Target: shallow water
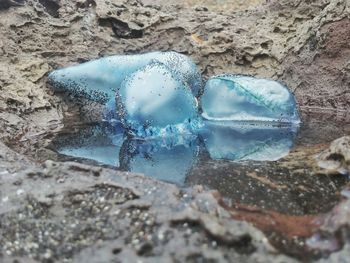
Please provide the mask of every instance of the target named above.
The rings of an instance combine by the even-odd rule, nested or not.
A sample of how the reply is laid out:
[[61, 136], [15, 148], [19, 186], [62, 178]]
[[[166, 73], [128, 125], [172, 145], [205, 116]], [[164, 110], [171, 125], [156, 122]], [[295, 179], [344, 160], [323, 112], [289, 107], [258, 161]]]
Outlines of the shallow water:
[[182, 186], [191, 184], [191, 172], [197, 165], [201, 166], [200, 161], [206, 162], [223, 160], [237, 162], [241, 162], [249, 160], [258, 161], [275, 161], [287, 155], [292, 147], [297, 134], [298, 128], [292, 126], [268, 125], [260, 123], [219, 123], [207, 122], [202, 130], [197, 135], [191, 134], [174, 135], [164, 138], [153, 138], [145, 140], [135, 139], [128, 136], [120, 125], [113, 125], [103, 123], [85, 127], [76, 133], [59, 136], [54, 143], [54, 147], [59, 153], [64, 155], [93, 160], [103, 165], [113, 166], [119, 169], [139, 173], [143, 173], [148, 176]]
[[59, 154], [61, 160], [71, 160], [111, 167], [116, 169], [141, 173], [154, 178], [176, 184], [181, 187], [189, 187], [201, 184], [205, 189], [217, 190], [219, 194], [219, 202], [231, 213], [233, 218], [250, 222], [266, 234], [273, 245], [288, 254], [299, 257], [315, 256], [315, 252], [305, 248], [305, 239], [316, 231], [319, 216], [329, 211], [341, 200], [340, 191], [349, 184], [348, 176], [326, 175], [316, 171], [314, 157], [333, 140], [349, 133], [350, 124], [342, 121], [318, 119], [313, 119], [307, 120], [298, 128], [278, 125], [272, 126], [264, 126], [258, 123], [248, 124], [239, 123], [224, 124], [207, 123], [198, 135], [186, 135], [157, 140], [136, 140], [128, 137], [120, 125], [112, 126], [103, 123], [87, 124], [77, 127], [68, 123], [65, 128], [56, 138], [51, 145]]
[[60, 159], [71, 160], [108, 166], [121, 170], [144, 174], [148, 176], [184, 187], [200, 184], [209, 189], [218, 190], [228, 202], [256, 206], [262, 209], [272, 210], [291, 215], [317, 214], [329, 211], [339, 199], [338, 191], [347, 181], [347, 177], [333, 177], [313, 174], [312, 157], [318, 150], [320, 144], [329, 142], [345, 133], [349, 127], [340, 122], [329, 123], [326, 125], [314, 120], [310, 122], [304, 122], [300, 128], [294, 126], [268, 125], [260, 123], [219, 123], [207, 122], [204, 128], [196, 135], [188, 134], [158, 139], [141, 140], [130, 138], [119, 124], [112, 126], [106, 123], [88, 124], [79, 127], [69, 124], [53, 141], [52, 146], [60, 155]]

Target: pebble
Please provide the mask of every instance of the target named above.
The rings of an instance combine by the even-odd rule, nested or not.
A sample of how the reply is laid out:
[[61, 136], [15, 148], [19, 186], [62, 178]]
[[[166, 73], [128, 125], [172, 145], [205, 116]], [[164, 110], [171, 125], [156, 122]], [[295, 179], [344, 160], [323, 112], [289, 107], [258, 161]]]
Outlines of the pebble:
[[22, 195], [25, 191], [22, 189], [18, 189], [16, 193], [18, 194], [16, 195]]

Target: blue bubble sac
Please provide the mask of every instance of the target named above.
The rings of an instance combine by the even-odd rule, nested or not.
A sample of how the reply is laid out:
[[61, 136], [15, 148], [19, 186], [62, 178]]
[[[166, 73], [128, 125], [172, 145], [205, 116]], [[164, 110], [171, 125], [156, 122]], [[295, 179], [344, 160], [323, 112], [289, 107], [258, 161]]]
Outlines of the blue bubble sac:
[[300, 119], [294, 95], [283, 85], [275, 81], [271, 80], [240, 75], [227, 74], [212, 77], [207, 82], [204, 89], [204, 93], [201, 98], [202, 115], [204, 119], [215, 121], [256, 121], [269, 122], [292, 123], [299, 123]]
[[154, 52], [137, 55], [119, 55], [107, 57], [53, 71], [48, 77], [49, 82], [55, 90], [69, 92], [77, 97], [82, 97], [105, 105], [104, 119], [111, 123], [121, 123], [128, 134], [137, 138], [165, 137], [180, 134], [198, 134], [201, 130], [205, 130], [206, 121], [215, 122], [250, 122], [300, 124], [298, 109], [294, 96], [284, 85], [272, 80], [240, 75], [228, 74], [211, 77], [203, 89], [201, 74], [192, 60], [186, 56], [172, 51], [170, 52]]

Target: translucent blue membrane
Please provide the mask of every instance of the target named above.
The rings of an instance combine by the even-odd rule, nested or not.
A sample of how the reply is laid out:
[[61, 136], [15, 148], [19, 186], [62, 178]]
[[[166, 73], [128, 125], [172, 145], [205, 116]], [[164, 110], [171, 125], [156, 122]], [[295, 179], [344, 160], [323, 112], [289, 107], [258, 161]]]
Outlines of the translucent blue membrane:
[[299, 123], [300, 121], [296, 104], [293, 94], [284, 86], [275, 81], [239, 75], [221, 75], [213, 77], [207, 81], [201, 101], [203, 113], [202, 114], [204, 119], [216, 121], [263, 121], [272, 122], [295, 123]]
[[[208, 79], [203, 91], [201, 76], [195, 64], [186, 56], [173, 52], [153, 52], [148, 54], [117, 56], [107, 57], [52, 72], [49, 76], [50, 83], [56, 89], [70, 92], [74, 95], [105, 104], [104, 120], [112, 124], [121, 122], [128, 135], [134, 138], [164, 138], [187, 134], [198, 135], [203, 130], [215, 130], [215, 134], [206, 134], [209, 146], [214, 139], [214, 145], [220, 145], [221, 149], [211, 150], [213, 158], [245, 159], [243, 153], [238, 156], [235, 148], [235, 157], [231, 157], [228, 148], [239, 147], [239, 141], [225, 143], [225, 136], [219, 135], [227, 132], [234, 133], [232, 125], [225, 131], [219, 127], [221, 121], [238, 122], [256, 122], [268, 124], [271, 128], [275, 123], [295, 125], [300, 122], [298, 111], [294, 96], [286, 87], [275, 81], [247, 76], [229, 74], [216, 76]], [[267, 160], [272, 158], [269, 152], [269, 139], [262, 139], [252, 131], [252, 138], [256, 135], [257, 140], [250, 140], [250, 144], [257, 144], [257, 149], [264, 148]], [[279, 141], [280, 154], [275, 153], [275, 158], [281, 155], [283, 151], [289, 147], [288, 141]], [[204, 125], [204, 119], [218, 123], [215, 127], [211, 124]], [[266, 135], [274, 132], [266, 131]], [[235, 135], [244, 138], [248, 133], [241, 136]], [[90, 149], [86, 149], [87, 156]], [[207, 148], [213, 149], [212, 145]]]
[[68, 91], [77, 96], [81, 96], [97, 102], [104, 103], [114, 99], [117, 89], [127, 76], [153, 62], [161, 63], [172, 70], [173, 73], [183, 82], [192, 89], [193, 94], [197, 96], [202, 85], [201, 76], [192, 60], [186, 56], [175, 52], [152, 52], [139, 55], [119, 55], [106, 57], [77, 65], [53, 71], [48, 77], [51, 84], [56, 90]]
[[143, 138], [147, 135], [158, 134], [164, 131], [168, 131], [172, 133], [177, 129], [178, 125], [188, 124], [198, 119], [197, 108], [197, 100], [193, 95], [189, 87], [183, 82], [163, 64], [159, 63], [151, 63], [132, 74], [124, 80], [120, 87], [117, 91], [116, 96], [117, 113], [124, 126]]

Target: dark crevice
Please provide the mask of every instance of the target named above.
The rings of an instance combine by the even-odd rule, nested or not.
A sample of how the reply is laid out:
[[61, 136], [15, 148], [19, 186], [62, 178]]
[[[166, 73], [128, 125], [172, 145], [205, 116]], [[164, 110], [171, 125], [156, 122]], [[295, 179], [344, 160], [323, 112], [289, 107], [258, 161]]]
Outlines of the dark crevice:
[[59, 0], [39, 0], [40, 4], [44, 7], [45, 11], [50, 15], [55, 18], [59, 18], [59, 13], [58, 11], [60, 7], [59, 2]]
[[118, 19], [109, 17], [111, 18], [100, 18], [99, 21], [100, 26], [107, 26], [111, 27], [115, 35], [120, 38], [132, 39], [133, 38], [142, 38], [144, 33], [142, 29], [136, 29], [130, 28], [129, 24]]
[[335, 153], [333, 153], [326, 159], [330, 160], [342, 162], [346, 160], [345, 159], [343, 155], [341, 154]]
[[96, 2], [93, 0], [87, 0], [84, 2], [79, 2], [76, 4], [78, 8], [83, 8], [96, 7]]
[[9, 9], [10, 7], [17, 6], [22, 6], [24, 4], [25, 0], [1, 0], [0, 3], [0, 11]]

